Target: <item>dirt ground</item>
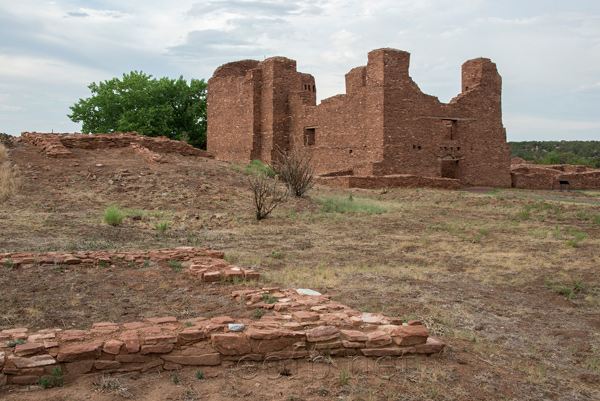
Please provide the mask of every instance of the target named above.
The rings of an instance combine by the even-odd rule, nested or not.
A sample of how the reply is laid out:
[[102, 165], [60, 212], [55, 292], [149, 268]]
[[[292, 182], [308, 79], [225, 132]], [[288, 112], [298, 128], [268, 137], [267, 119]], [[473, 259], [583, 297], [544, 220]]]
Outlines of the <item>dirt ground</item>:
[[[129, 149], [90, 151], [74, 149], [72, 159], [47, 159], [34, 147], [18, 143], [10, 152], [12, 161], [20, 167], [25, 184], [19, 193], [0, 205], [0, 252], [104, 249], [145, 250], [182, 246], [206, 246], [225, 251], [227, 260], [260, 271], [264, 285], [313, 289], [332, 294], [334, 299], [360, 310], [423, 320], [433, 334], [449, 344], [442, 356], [387, 361], [336, 358], [326, 363], [288, 361], [285, 367], [269, 364], [255, 367], [255, 377], [245, 377], [235, 361], [214, 367], [113, 376], [91, 375], [64, 382], [63, 386], [43, 390], [35, 386], [6, 386], [0, 390], [0, 400], [228, 400], [232, 399], [299, 400], [343, 399], [348, 400], [585, 400], [600, 399], [600, 278], [600, 205], [578, 200], [600, 200], [600, 192], [559, 193], [550, 191], [496, 190], [486, 194], [420, 189], [344, 190], [316, 186], [305, 199], [291, 199], [263, 221], [254, 221], [247, 167], [200, 158], [168, 154], [169, 164], [149, 164]], [[131, 322], [157, 316], [198, 317], [252, 317], [253, 312], [228, 299], [233, 290], [257, 284], [204, 284], [190, 281], [181, 268], [151, 264], [143, 267], [109, 267], [35, 266], [23, 270], [0, 266], [0, 328], [88, 328], [96, 321]], [[380, 207], [386, 211], [373, 214], [324, 212], [319, 202], [329, 197]], [[103, 210], [111, 204], [120, 207], [127, 217], [116, 228], [103, 223]], [[169, 224], [166, 232], [156, 229], [161, 221]], [[537, 198], [561, 196], [569, 201]]]

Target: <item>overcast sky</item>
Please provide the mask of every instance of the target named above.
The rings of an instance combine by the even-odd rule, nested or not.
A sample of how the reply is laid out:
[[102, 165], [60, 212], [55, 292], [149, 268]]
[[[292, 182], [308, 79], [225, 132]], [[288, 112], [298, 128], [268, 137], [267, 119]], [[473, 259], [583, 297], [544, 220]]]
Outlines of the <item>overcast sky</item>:
[[137, 70], [159, 77], [209, 78], [219, 65], [236, 60], [283, 56], [297, 60], [298, 70], [315, 76], [319, 100], [344, 92], [344, 74], [354, 67], [366, 64], [368, 51], [390, 46], [411, 52], [410, 75], [424, 92], [447, 102], [460, 92], [460, 69], [463, 62], [471, 58], [486, 57], [495, 62], [503, 79], [503, 115], [509, 141], [532, 140], [600, 140], [600, 0], [257, 0], [172, 0], [66, 0], [62, 1], [0, 0], [0, 131], [15, 135], [23, 131], [53, 132], [77, 132], [82, 127], [68, 120], [69, 107], [80, 98], [90, 96], [88, 85]]

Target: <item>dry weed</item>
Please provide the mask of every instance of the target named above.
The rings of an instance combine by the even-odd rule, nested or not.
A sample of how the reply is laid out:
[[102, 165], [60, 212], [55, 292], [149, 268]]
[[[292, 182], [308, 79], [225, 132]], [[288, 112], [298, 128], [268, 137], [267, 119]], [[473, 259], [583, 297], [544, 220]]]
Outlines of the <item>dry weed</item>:
[[0, 202], [5, 201], [10, 196], [18, 191], [22, 184], [22, 179], [19, 173], [19, 169], [10, 162], [8, 152], [6, 148], [3, 144], [0, 144]]

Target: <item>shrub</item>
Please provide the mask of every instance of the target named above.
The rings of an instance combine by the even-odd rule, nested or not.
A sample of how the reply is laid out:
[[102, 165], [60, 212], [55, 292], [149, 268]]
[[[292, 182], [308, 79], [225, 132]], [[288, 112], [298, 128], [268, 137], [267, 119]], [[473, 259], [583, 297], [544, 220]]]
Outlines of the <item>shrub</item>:
[[283, 190], [278, 188], [277, 184], [277, 180], [268, 178], [261, 174], [256, 176], [251, 176], [248, 178], [250, 186], [254, 196], [255, 216], [257, 220], [265, 219], [278, 205], [283, 203], [287, 200], [289, 192], [287, 189]]
[[114, 206], [110, 206], [105, 210], [104, 215], [104, 221], [108, 224], [112, 226], [117, 226], [122, 223], [124, 216], [123, 212], [118, 208]]
[[315, 182], [314, 175], [314, 166], [312, 162], [312, 155], [307, 150], [301, 151], [295, 147], [292, 151], [288, 152], [278, 149], [277, 159], [271, 166], [274, 171], [288, 187], [293, 195], [297, 197], [301, 197], [314, 186]]

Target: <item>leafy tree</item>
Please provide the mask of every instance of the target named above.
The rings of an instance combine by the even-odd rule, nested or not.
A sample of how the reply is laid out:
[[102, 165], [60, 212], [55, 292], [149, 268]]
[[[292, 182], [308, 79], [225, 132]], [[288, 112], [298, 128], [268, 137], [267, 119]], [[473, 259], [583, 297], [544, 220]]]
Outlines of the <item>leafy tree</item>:
[[171, 139], [183, 140], [197, 147], [206, 148], [206, 84], [204, 80], [192, 79], [189, 84], [181, 77], [176, 80], [165, 77], [157, 79], [142, 72], [133, 71], [128, 74], [123, 74], [123, 79], [114, 78], [97, 84], [94, 82], [88, 86], [91, 92], [91, 97], [81, 99], [70, 108], [72, 113], [67, 115], [73, 122], [82, 122], [82, 131], [86, 133], [104, 133], [136, 131], [143, 135], [154, 136], [165, 136]]

